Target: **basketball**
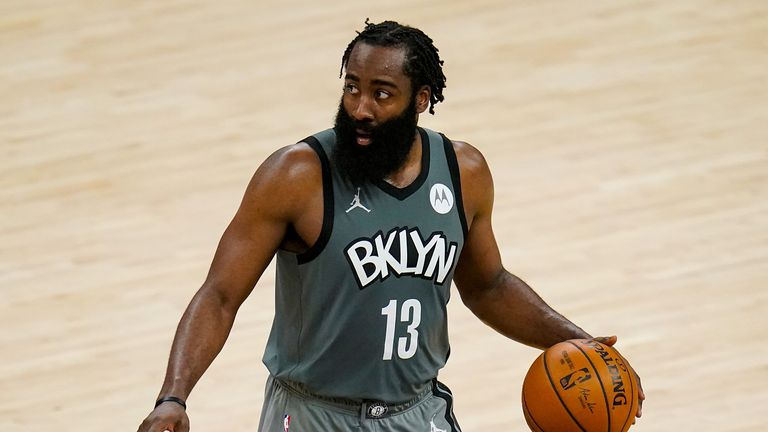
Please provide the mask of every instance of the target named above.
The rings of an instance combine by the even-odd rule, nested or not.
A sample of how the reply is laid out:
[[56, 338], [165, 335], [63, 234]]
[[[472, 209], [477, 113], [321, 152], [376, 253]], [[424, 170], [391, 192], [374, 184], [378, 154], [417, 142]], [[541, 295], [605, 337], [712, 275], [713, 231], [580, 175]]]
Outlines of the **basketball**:
[[631, 427], [637, 407], [637, 382], [634, 372], [616, 349], [593, 340], [575, 339], [556, 344], [543, 352], [531, 365], [523, 382], [522, 405], [526, 422], [533, 432], [625, 432]]

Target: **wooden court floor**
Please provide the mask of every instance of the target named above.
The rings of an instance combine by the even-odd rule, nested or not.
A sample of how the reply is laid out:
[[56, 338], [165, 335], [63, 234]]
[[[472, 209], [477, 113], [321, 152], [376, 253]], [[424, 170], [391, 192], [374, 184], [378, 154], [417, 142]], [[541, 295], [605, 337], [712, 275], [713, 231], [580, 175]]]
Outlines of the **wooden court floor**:
[[[648, 398], [644, 417], [632, 431], [762, 431], [768, 424], [768, 91], [768, 3], [762, 0], [506, 1], [234, 1], [170, 0], [166, 1], [2, 0], [0, 4], [0, 432], [134, 430], [151, 407], [162, 379], [173, 331], [182, 311], [204, 277], [215, 246], [256, 166], [271, 152], [330, 125], [340, 95], [339, 64], [342, 51], [366, 19], [394, 19], [420, 27], [433, 37], [445, 62], [448, 87], [436, 116], [422, 116], [421, 124], [476, 145], [489, 159], [496, 183], [495, 230], [508, 268], [531, 284], [554, 307], [595, 335], [618, 334], [618, 347], [640, 372]], [[523, 375], [538, 351], [503, 339], [474, 318], [456, 297], [450, 302], [452, 358], [440, 376], [456, 394], [456, 412], [465, 431], [525, 431], [519, 396]], [[274, 277], [269, 269], [240, 313], [227, 346], [189, 399], [193, 431], [256, 430], [266, 372], [260, 359], [272, 317]]]

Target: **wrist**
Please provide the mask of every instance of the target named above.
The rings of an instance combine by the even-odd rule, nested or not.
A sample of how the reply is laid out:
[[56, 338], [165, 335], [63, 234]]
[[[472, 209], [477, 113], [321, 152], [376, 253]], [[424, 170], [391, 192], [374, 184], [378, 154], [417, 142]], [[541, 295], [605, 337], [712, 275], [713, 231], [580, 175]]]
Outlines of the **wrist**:
[[186, 403], [183, 399], [173, 396], [163, 396], [165, 397], [160, 397], [155, 403], [155, 408], [156, 408], [160, 405], [167, 402], [172, 402], [177, 404], [183, 407], [184, 410], [186, 410]]

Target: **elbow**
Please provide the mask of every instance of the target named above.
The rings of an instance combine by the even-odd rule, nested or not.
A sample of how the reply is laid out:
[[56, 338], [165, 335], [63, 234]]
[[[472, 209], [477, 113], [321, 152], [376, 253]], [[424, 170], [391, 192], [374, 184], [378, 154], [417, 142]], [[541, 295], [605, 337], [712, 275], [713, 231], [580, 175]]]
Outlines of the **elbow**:
[[504, 284], [505, 275], [507, 272], [502, 269], [491, 277], [484, 281], [476, 280], [467, 283], [457, 284], [458, 291], [464, 305], [476, 315], [481, 315], [485, 305], [491, 304], [496, 301], [501, 293], [501, 288]]
[[218, 315], [223, 320], [233, 320], [239, 308], [239, 303], [228, 294], [226, 290], [207, 280], [196, 293], [192, 303], [197, 306], [196, 309], [201, 309], [207, 316]]

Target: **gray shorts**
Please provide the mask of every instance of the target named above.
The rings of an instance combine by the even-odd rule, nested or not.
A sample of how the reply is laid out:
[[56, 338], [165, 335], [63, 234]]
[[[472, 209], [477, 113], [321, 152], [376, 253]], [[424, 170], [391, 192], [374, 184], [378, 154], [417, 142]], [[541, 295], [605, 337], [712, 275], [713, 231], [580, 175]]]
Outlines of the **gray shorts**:
[[415, 399], [401, 404], [389, 405], [380, 402], [351, 400], [325, 397], [314, 395], [299, 383], [282, 381], [270, 376], [267, 380], [264, 403], [260, 420], [259, 432], [341, 432], [348, 431], [371, 432], [462, 432], [453, 414], [453, 398], [448, 388], [435, 379], [431, 386]]

